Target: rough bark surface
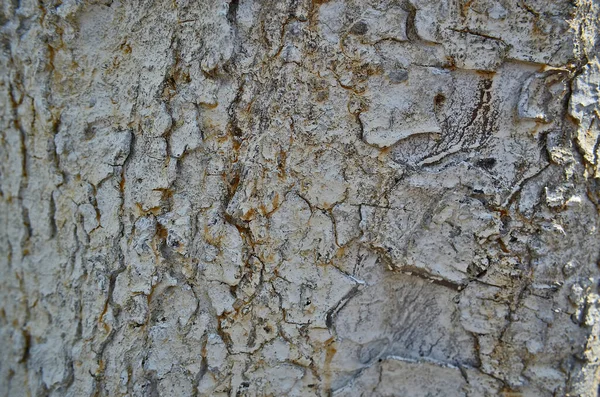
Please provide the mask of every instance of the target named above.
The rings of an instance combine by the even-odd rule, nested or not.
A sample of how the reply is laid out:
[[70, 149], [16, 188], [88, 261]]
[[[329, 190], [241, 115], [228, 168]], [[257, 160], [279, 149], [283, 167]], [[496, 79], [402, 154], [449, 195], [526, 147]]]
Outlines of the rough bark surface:
[[0, 394], [8, 396], [499, 396], [597, 396], [599, 375], [600, 127], [599, 1], [595, 0], [239, 0], [221, 1], [3, 0], [0, 12]]

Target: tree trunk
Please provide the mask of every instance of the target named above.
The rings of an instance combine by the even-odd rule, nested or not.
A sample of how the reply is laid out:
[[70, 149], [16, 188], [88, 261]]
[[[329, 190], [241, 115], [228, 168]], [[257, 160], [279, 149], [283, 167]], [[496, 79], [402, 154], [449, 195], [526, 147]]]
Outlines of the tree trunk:
[[6, 0], [1, 3], [0, 188], [0, 394], [16, 396], [597, 396], [600, 372], [599, 217], [600, 201], [599, 0], [206, 0], [202, 1]]

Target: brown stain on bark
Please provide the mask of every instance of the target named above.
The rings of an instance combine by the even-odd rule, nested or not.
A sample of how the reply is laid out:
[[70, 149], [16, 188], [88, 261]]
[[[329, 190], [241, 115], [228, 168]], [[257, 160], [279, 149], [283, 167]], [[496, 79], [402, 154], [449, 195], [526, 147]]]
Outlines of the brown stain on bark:
[[324, 375], [323, 385], [323, 389], [326, 395], [331, 395], [331, 368], [330, 368], [333, 358], [337, 351], [335, 347], [336, 343], [334, 337], [333, 337], [325, 341], [325, 360], [323, 369]]

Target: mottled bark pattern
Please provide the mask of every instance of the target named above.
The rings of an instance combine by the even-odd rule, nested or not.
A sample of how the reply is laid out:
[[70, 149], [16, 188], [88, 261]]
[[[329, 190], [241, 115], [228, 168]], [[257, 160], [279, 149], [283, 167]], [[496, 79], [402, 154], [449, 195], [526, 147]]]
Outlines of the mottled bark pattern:
[[600, 216], [599, 0], [3, 0], [0, 9], [0, 395], [15, 396], [597, 396], [600, 360]]

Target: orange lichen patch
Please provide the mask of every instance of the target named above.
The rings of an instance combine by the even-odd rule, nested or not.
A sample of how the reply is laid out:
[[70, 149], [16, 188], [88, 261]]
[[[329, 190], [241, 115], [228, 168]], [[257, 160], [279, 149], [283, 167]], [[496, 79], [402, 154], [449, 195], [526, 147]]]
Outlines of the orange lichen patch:
[[204, 228], [204, 234], [203, 236], [206, 241], [210, 244], [214, 246], [219, 247], [221, 244], [222, 236], [218, 236], [215, 238], [210, 232], [207, 225]]
[[277, 161], [278, 175], [281, 178], [285, 177], [286, 173], [287, 153], [285, 150], [281, 149], [278, 155]]
[[146, 296], [148, 305], [150, 305], [150, 304], [152, 300], [153, 295], [156, 289], [156, 285], [152, 284], [151, 283], [151, 288], [149, 294]]
[[162, 224], [158, 223], [156, 225], [156, 236], [161, 240], [166, 240], [168, 236], [168, 231]]
[[191, 82], [191, 78], [189, 72], [179, 67], [176, 67], [172, 74], [172, 78], [174, 79], [174, 83], [177, 85], [178, 84], [187, 84]]
[[153, 215], [157, 216], [158, 215], [162, 212], [162, 208], [159, 206], [148, 208], [149, 209], [144, 209], [141, 203], [137, 202], [135, 203], [136, 209], [136, 216], [146, 216], [150, 214]]
[[536, 120], [532, 120], [536, 123], [530, 131], [531, 136], [534, 137], [538, 135], [539, 134], [539, 130], [545, 126], [545, 123], [544, 123], [538, 119], [534, 119]]
[[488, 71], [480, 70], [476, 70], [475, 73], [482, 78], [492, 80], [496, 74], [496, 72], [494, 71]]
[[205, 340], [203, 344], [202, 343], [201, 353], [201, 357], [204, 359], [206, 359], [207, 353], [207, 343]]
[[271, 204], [272, 210], [266, 213], [265, 215], [268, 217], [270, 217], [272, 213], [276, 211], [281, 203], [280, 201], [280, 197], [278, 192], [275, 192], [272, 199]]
[[213, 131], [218, 130], [218, 126], [211, 120], [207, 113], [206, 113], [199, 124], [199, 127], [202, 140], [206, 142], [207, 140], [212, 139], [219, 136]]
[[473, 2], [473, 0], [468, 0], [464, 2], [461, 7], [461, 16], [464, 17], [465, 17], [469, 10], [471, 5]]
[[[219, 145], [221, 146], [226, 144], [230, 142], [231, 138], [231, 136], [229, 135], [223, 135], [219, 136], [214, 136], [214, 138]], [[205, 122], [205, 127], [207, 126]]]
[[393, 148], [393, 144], [392, 146], [385, 147], [380, 149], [380, 152], [378, 156], [378, 160], [383, 161], [384, 161], [386, 157], [390, 154]]
[[56, 68], [54, 64], [56, 55], [56, 51], [54, 47], [50, 45], [47, 46], [48, 54], [48, 65], [53, 73], [53, 77], [57, 80], [55, 81], [59, 81], [61, 80], [61, 76], [56, 70]]
[[498, 244], [503, 252], [507, 253], [511, 252], [510, 251], [502, 239], [497, 239]]
[[450, 56], [446, 56], [446, 63], [444, 63], [442, 67], [451, 71], [457, 70], [456, 61], [454, 57]]
[[229, 195], [232, 196], [236, 192], [240, 182], [240, 179], [238, 174], [235, 174], [228, 184], [229, 190]]
[[336, 251], [334, 255], [336, 259], [340, 259], [344, 257], [346, 253], [346, 250], [344, 246], [340, 246]]
[[229, 126], [227, 130], [227, 135], [217, 136], [217, 141], [221, 146], [230, 145], [227, 149], [231, 149], [222, 153], [225, 155], [233, 155], [232, 163], [238, 162], [237, 161], [238, 154], [243, 140], [240, 138], [242, 134], [241, 130], [238, 128], [233, 126]]
[[[206, 224], [203, 229], [204, 234], [203, 235], [204, 239], [210, 244], [220, 249], [223, 245], [223, 240], [226, 236], [222, 233], [216, 234], [212, 233], [208, 226]], [[231, 221], [231, 217], [227, 214], [224, 214], [225, 220], [229, 223], [235, 226]]]
[[[275, 255], [273, 252], [269, 252], [269, 254], [265, 257], [261, 255], [259, 255], [260, 258], [263, 263], [267, 264], [271, 264], [275, 262]], [[274, 275], [277, 276], [278, 274], [278, 268], [274, 269]]]
[[524, 395], [520, 392], [511, 390], [512, 389], [506, 389], [506, 388], [500, 392], [502, 393], [501, 396], [504, 397], [521, 397]]
[[259, 205], [260, 214], [266, 217], [270, 217], [279, 207], [282, 203], [281, 197], [280, 196], [278, 192], [274, 192], [272, 195], [271, 202], [266, 204], [262, 201]]
[[162, 94], [163, 98], [164, 98], [168, 100], [172, 99], [176, 94], [177, 92], [177, 88], [175, 80], [172, 76], [168, 78], [167, 78], [165, 82], [164, 88]]
[[102, 313], [100, 315], [98, 321], [103, 327], [107, 334], [108, 333], [109, 333], [111, 329], [109, 325], [104, 322], [104, 317], [108, 311], [109, 303], [108, 298], [105, 302]]
[[509, 216], [509, 211], [503, 208], [496, 208], [495, 211], [500, 213], [500, 217]]
[[166, 188], [157, 188], [152, 190], [155, 191], [161, 192], [161, 201], [165, 202], [169, 202], [173, 198], [174, 192], [172, 189]]
[[254, 208], [251, 208], [241, 216], [239, 217], [244, 221], [248, 221], [253, 220], [256, 214], [256, 212]]
[[273, 211], [278, 208], [281, 203], [280, 200], [280, 196], [278, 192], [275, 192], [275, 193], [272, 200]]
[[260, 211], [261, 215], [266, 216], [269, 212], [266, 207], [264, 203], [260, 203], [259, 206]]
[[246, 114], [247, 113], [251, 113], [251, 109], [256, 99], [256, 97], [253, 97], [248, 104], [245, 109]]
[[213, 103], [205, 102], [200, 102], [197, 104], [204, 108], [209, 109], [214, 109], [218, 107], [219, 105], [219, 103], [217, 102]]
[[[539, 15], [536, 15], [532, 21], [531, 20], [532, 26], [531, 34], [534, 35], [538, 36], [542, 38], [542, 40], [546, 38], [547, 37], [547, 33], [540, 27], [540, 24]], [[526, 8], [532, 12], [530, 8]], [[523, 4], [526, 2], [522, 2]]]
[[217, 333], [221, 338], [225, 344], [228, 347], [232, 345], [232, 343], [231, 338], [229, 334], [223, 330], [223, 321], [227, 320], [227, 313], [223, 313], [222, 315], [217, 316]]
[[323, 382], [324, 391], [327, 392], [330, 390], [331, 386], [331, 368], [330, 368], [332, 360], [337, 351], [335, 347], [335, 340], [333, 337], [324, 342], [325, 352], [325, 360], [323, 369], [324, 375], [324, 384]]
[[232, 313], [232, 318], [237, 319], [240, 315], [240, 310], [244, 307], [245, 303], [244, 301], [240, 299], [236, 299], [232, 306], [234, 310], [233, 315]]
[[279, 57], [282, 52], [285, 45], [285, 41], [284, 39], [286, 30], [288, 25], [291, 21], [296, 20], [296, 18], [294, 17], [288, 17], [284, 22], [281, 27], [280, 32], [280, 44], [276, 53], [273, 57], [274, 58], [275, 58]]
[[124, 41], [120, 46], [121, 51], [126, 54], [131, 54], [132, 50], [130, 45], [129, 45], [127, 41]]
[[122, 194], [124, 193], [126, 180], [125, 179], [124, 173], [122, 173], [121, 178], [119, 182], [119, 189]]
[[103, 373], [106, 367], [104, 360], [100, 359], [98, 362], [98, 369], [96, 373], [99, 374], [99, 373]]

